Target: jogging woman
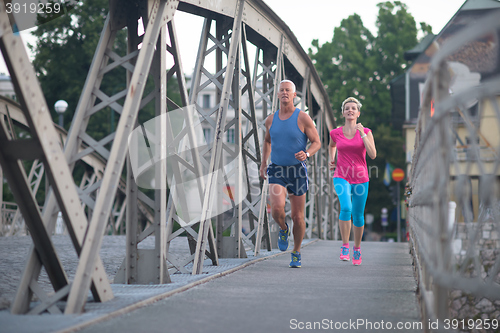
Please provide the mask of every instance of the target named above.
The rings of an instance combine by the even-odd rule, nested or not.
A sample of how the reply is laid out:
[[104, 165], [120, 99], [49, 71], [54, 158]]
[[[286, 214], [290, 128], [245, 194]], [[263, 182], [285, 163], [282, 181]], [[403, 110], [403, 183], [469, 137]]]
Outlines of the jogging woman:
[[364, 230], [364, 211], [368, 193], [369, 180], [366, 159], [366, 153], [372, 159], [376, 159], [376, 149], [372, 131], [357, 122], [360, 115], [361, 104], [355, 97], [349, 97], [342, 104], [342, 115], [345, 119], [345, 126], [334, 129], [330, 132], [331, 141], [329, 147], [329, 164], [331, 170], [335, 169], [333, 180], [335, 190], [339, 198], [340, 208], [339, 225], [343, 244], [341, 248], [340, 260], [349, 261], [349, 242], [352, 218], [354, 238], [353, 257], [353, 265], [360, 265], [362, 261], [360, 245]]

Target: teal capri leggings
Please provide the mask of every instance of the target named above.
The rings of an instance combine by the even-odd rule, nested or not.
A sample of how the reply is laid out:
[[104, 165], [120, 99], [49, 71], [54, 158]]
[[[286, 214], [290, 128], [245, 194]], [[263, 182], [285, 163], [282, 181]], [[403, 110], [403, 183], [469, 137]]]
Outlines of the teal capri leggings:
[[357, 184], [349, 184], [345, 179], [339, 178], [333, 178], [334, 187], [339, 199], [340, 205], [340, 212], [339, 219], [345, 221], [351, 221], [351, 213], [354, 226], [359, 227], [364, 226], [364, 214], [365, 206], [368, 194], [368, 182]]

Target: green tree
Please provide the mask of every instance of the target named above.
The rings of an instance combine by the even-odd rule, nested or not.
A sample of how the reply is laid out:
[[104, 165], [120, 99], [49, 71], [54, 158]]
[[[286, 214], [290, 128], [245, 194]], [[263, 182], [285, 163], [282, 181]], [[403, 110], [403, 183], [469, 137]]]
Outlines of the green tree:
[[374, 41], [374, 37], [369, 30], [365, 28], [359, 15], [355, 14], [342, 21], [340, 27], [335, 28], [333, 40], [320, 46], [317, 39], [312, 42], [312, 46], [316, 48], [316, 53], [309, 49], [309, 53], [320, 75], [329, 95], [332, 107], [339, 116], [342, 101], [349, 96], [357, 97], [364, 104], [367, 97], [371, 96], [371, 90], [368, 76], [371, 71], [373, 61], [370, 50]]
[[404, 57], [404, 52], [412, 48], [418, 43], [416, 23], [413, 17], [407, 10], [407, 6], [403, 3], [399, 1], [389, 2], [378, 3], [379, 11], [377, 19], [378, 34], [373, 47], [373, 54], [376, 65], [372, 74], [374, 86], [373, 107], [381, 111], [377, 118], [383, 123], [389, 123], [391, 116], [391, 103], [389, 86], [389, 82], [395, 77], [403, 73], [408, 64]]
[[[60, 99], [66, 100], [69, 106], [64, 115], [65, 128], [68, 129], [73, 117], [95, 53], [108, 11], [109, 0], [88, 0], [77, 2], [68, 14], [49, 21], [37, 27], [33, 34], [38, 38], [35, 45], [29, 46], [35, 55], [33, 63], [36, 72], [48, 105], [52, 110], [53, 119], [57, 123], [58, 116], [53, 108], [54, 103]], [[120, 116], [110, 108], [94, 113], [90, 118], [86, 132], [96, 140], [100, 140], [111, 133], [115, 129]], [[118, 66], [104, 76], [100, 88], [106, 95], [111, 96], [126, 88], [126, 71], [122, 66]], [[118, 32], [115, 39], [113, 52], [121, 56], [127, 55], [127, 33], [125, 29]], [[177, 83], [175, 77], [169, 80], [167, 87], [167, 96], [180, 106], [180, 97]], [[141, 110], [138, 118], [141, 123], [145, 122], [155, 117], [154, 101]], [[81, 179], [85, 166], [77, 165], [74, 172], [74, 176], [77, 182]], [[155, 89], [153, 77], [149, 77], [144, 94], [145, 96]], [[118, 103], [124, 104], [123, 97]]]
[[[364, 126], [373, 130], [378, 152], [376, 159], [367, 161], [371, 170], [370, 191], [366, 211], [379, 218], [382, 207], [393, 208], [389, 191], [382, 181], [386, 162], [398, 167], [404, 167], [405, 160], [403, 134], [391, 127], [391, 101], [389, 87], [389, 82], [398, 75], [402, 74], [409, 64], [404, 60], [403, 53], [417, 45], [417, 30], [414, 18], [407, 10], [406, 5], [399, 1], [378, 3], [379, 10], [377, 20], [378, 33], [375, 37], [363, 25], [361, 18], [356, 13], [341, 21], [340, 27], [335, 28], [332, 40], [320, 46], [317, 39], [313, 41], [309, 54], [325, 86], [337, 118], [338, 126], [344, 123], [340, 111], [342, 101], [349, 96], [357, 97], [363, 105], [360, 119]], [[432, 28], [423, 22], [419, 24], [423, 32], [430, 32]]]
[[[60, 99], [66, 100], [69, 105], [64, 117], [65, 128], [67, 128], [74, 114], [83, 86], [85, 82], [107, 13], [108, 1], [104, 0], [89, 0], [78, 4], [67, 14], [39, 26], [33, 33], [37, 38], [36, 45], [32, 46], [35, 56], [33, 64], [49, 107], [52, 109], [55, 102]], [[111, 77], [107, 77], [103, 84], [103, 90], [111, 92], [125, 79], [125, 70]], [[96, 119], [88, 126], [97, 132], [109, 132], [109, 119]], [[117, 37], [117, 53], [126, 51], [126, 36], [123, 30]], [[53, 109], [52, 111], [55, 120], [57, 115]]]
[[[66, 100], [70, 106], [64, 115], [65, 128], [68, 128], [78, 103], [104, 24], [108, 11], [108, 0], [88, 0], [83, 2], [79, 2], [69, 13], [39, 26], [33, 33], [37, 38], [36, 45], [31, 47], [35, 55], [33, 64], [49, 107], [53, 108], [54, 103], [60, 99]], [[108, 112], [97, 112], [90, 119], [87, 132], [98, 140], [109, 134], [116, 126], [118, 115], [109, 108]], [[106, 95], [111, 96], [124, 89], [126, 85], [126, 71], [123, 67], [119, 66], [104, 76], [100, 88]], [[115, 39], [113, 52], [123, 56], [127, 51], [127, 30], [120, 30]], [[179, 90], [175, 78], [168, 81], [168, 97], [180, 104]], [[139, 119], [142, 123], [154, 117], [154, 103], [150, 103], [140, 113]], [[145, 91], [146, 95], [154, 89], [154, 83], [150, 76]], [[52, 109], [53, 119], [57, 122], [57, 114]]]
[[431, 26], [424, 22], [420, 22], [420, 29], [423, 33], [424, 36], [428, 34], [433, 34]]

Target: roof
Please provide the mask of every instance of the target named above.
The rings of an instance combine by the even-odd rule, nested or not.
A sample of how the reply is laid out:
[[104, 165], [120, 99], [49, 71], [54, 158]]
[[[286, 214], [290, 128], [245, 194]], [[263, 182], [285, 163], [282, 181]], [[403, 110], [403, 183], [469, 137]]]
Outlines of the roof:
[[406, 51], [404, 55], [405, 60], [410, 61], [414, 60], [429, 47], [429, 46], [439, 35], [443, 33], [460, 11], [470, 11], [490, 9], [496, 9], [500, 8], [500, 0], [466, 0], [464, 3], [438, 35], [430, 34], [426, 35], [419, 44], [410, 50]]
[[404, 52], [404, 59], [408, 61], [412, 61], [428, 48], [428, 47], [432, 42], [434, 40], [435, 36], [434, 34], [429, 34], [424, 37], [420, 43], [410, 50]]
[[461, 8], [460, 10], [478, 10], [487, 9], [500, 8], [500, 1], [498, 0], [467, 0]]

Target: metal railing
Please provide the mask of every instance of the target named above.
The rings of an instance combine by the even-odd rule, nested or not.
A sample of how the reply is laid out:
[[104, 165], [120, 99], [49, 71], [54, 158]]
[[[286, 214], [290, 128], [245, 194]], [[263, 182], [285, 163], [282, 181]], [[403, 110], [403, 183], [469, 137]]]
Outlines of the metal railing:
[[0, 209], [1, 216], [0, 223], [0, 236], [10, 236], [15, 234], [19, 234], [26, 235], [26, 229], [23, 218], [19, 213], [18, 207], [16, 203], [8, 202], [2, 202]]
[[[444, 44], [432, 59], [416, 131], [415, 147], [407, 190], [411, 251], [413, 255], [421, 300], [424, 323], [437, 320], [440, 324], [438, 330], [450, 329], [471, 330], [470, 321], [479, 318], [484, 324], [485, 317], [471, 303], [470, 312], [454, 310], [454, 296], [468, 296], [472, 303], [485, 299], [494, 307], [495, 301], [500, 300], [500, 257], [499, 253], [500, 211], [500, 78], [497, 74], [458, 94], [450, 94], [450, 87], [453, 78], [447, 61], [451, 55], [468, 43], [486, 35], [498, 42], [500, 25], [497, 14], [487, 17], [478, 24], [466, 28]], [[457, 124], [466, 125], [460, 132], [469, 138], [468, 152], [477, 152], [461, 156], [457, 152]], [[470, 114], [470, 101], [478, 101], [479, 115]], [[444, 324], [454, 319], [463, 320], [461, 328]], [[456, 122], [457, 111], [463, 121]], [[488, 146], [487, 158], [482, 154]], [[488, 316], [492, 320], [495, 309]]]

